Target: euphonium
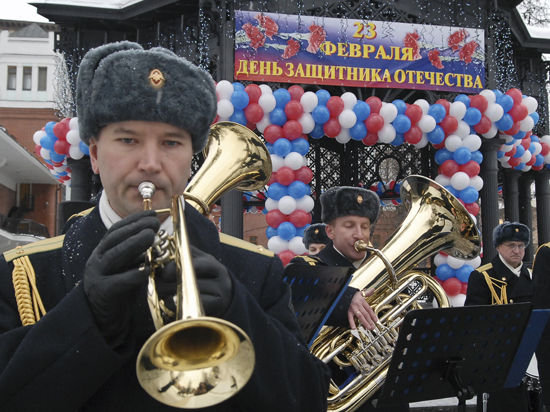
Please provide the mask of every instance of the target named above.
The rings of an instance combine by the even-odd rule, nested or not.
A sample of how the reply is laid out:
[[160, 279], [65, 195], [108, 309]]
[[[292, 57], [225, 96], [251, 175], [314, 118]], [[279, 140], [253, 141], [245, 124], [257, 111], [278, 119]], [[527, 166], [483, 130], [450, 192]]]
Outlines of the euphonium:
[[371, 249], [361, 240], [354, 245], [357, 250], [370, 250], [374, 252], [353, 275], [350, 286], [362, 290], [373, 288], [374, 294], [365, 298], [379, 319], [376, 330], [368, 331], [361, 327], [355, 330], [341, 327], [324, 327], [310, 348], [315, 356], [336, 368], [350, 367], [356, 371], [339, 382], [332, 380], [329, 388], [328, 411], [354, 411], [372, 396], [383, 385], [398, 335], [399, 327], [405, 316], [410, 310], [422, 308], [417, 300], [428, 290], [432, 292], [440, 308], [449, 306], [449, 301], [442, 287], [426, 273], [412, 270], [417, 263], [440, 251], [461, 259], [471, 259], [478, 255], [480, 250], [480, 237], [474, 221], [459, 200], [437, 183], [425, 177], [416, 175], [405, 178], [401, 187], [402, 204], [410, 210], [400, 227], [394, 232], [382, 250]]
[[[211, 204], [228, 189], [253, 190], [262, 187], [271, 175], [271, 163], [269, 153], [257, 135], [245, 127], [231, 122], [221, 122], [212, 126], [205, 154], [205, 162], [188, 185], [185, 194], [173, 197], [170, 212], [173, 222], [174, 234], [170, 236], [160, 233], [158, 243], [147, 252], [147, 259], [152, 268], [148, 288], [148, 302], [157, 331], [144, 344], [138, 356], [136, 366], [138, 379], [142, 387], [155, 399], [170, 406], [182, 408], [199, 408], [214, 405], [228, 399], [240, 390], [250, 378], [254, 368], [254, 350], [251, 340], [242, 329], [226, 320], [204, 316], [192, 264], [184, 217], [185, 199], [204, 214], [208, 213]], [[175, 320], [163, 326], [163, 314], [170, 314], [170, 310], [160, 301], [155, 289], [154, 271], [170, 260], [174, 261], [178, 270], [178, 282], [175, 299], [176, 307]], [[139, 189], [144, 199], [144, 209], [150, 208], [154, 187], [151, 182], [143, 182]], [[168, 210], [156, 210], [160, 213]]]

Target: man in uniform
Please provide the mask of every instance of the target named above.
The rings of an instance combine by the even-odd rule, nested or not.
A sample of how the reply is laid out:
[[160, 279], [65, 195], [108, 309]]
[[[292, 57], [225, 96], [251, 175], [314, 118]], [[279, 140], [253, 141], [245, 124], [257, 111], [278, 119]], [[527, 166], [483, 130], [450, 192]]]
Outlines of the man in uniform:
[[[0, 262], [0, 404], [3, 411], [163, 411], [176, 409], [155, 400], [140, 387], [136, 375], [136, 356], [144, 342], [155, 330], [146, 301], [148, 275], [144, 255], [152, 245], [159, 227], [171, 230], [171, 219], [143, 209], [138, 186], [143, 181], [153, 182], [157, 189], [152, 198], [152, 209], [169, 208], [173, 196], [183, 193], [189, 177], [192, 155], [204, 147], [217, 107], [214, 82], [209, 74], [166, 49], [156, 48], [145, 50], [137, 43], [122, 42], [105, 45], [89, 51], [82, 61], [77, 81], [77, 107], [81, 139], [89, 145], [92, 168], [100, 177], [104, 189], [97, 206], [89, 213], [75, 219], [65, 235], [5, 253]], [[185, 214], [199, 293], [206, 315], [224, 319], [242, 328], [252, 341], [255, 354], [255, 367], [251, 379], [232, 398], [200, 411], [325, 411], [330, 371], [326, 365], [311, 355], [304, 344], [290, 301], [289, 287], [282, 281], [282, 264], [278, 258], [241, 240], [220, 235], [210, 221], [188, 205]], [[176, 274], [166, 269], [156, 278], [158, 293], [171, 299], [176, 290]], [[159, 393], [170, 389], [168, 383]]]
[[322, 223], [316, 223], [311, 225], [305, 230], [303, 238], [303, 242], [305, 246], [308, 251], [310, 256], [318, 254], [329, 242], [326, 232], [326, 224]]
[[[489, 305], [528, 302], [532, 302], [533, 292], [533, 286], [530, 269], [523, 262], [526, 248], [530, 241], [530, 229], [523, 224], [516, 222], [504, 222], [493, 229], [493, 241], [498, 254], [491, 262], [472, 271], [469, 278], [466, 296], [465, 305]], [[489, 394], [487, 406], [489, 411], [530, 411], [528, 395], [525, 385], [522, 384], [516, 388], [506, 389]], [[478, 395], [478, 403], [481, 403], [481, 395]]]

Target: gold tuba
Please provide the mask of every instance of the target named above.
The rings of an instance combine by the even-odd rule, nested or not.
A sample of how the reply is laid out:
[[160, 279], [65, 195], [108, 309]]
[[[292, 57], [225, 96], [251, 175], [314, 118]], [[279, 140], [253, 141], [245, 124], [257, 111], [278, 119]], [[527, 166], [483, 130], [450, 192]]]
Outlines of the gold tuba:
[[449, 307], [449, 301], [442, 287], [428, 275], [419, 271], [411, 270], [417, 263], [442, 250], [457, 258], [471, 259], [478, 255], [480, 250], [480, 237], [474, 221], [459, 200], [443, 187], [426, 177], [414, 175], [406, 178], [401, 187], [402, 204], [409, 210], [407, 216], [381, 251], [370, 248], [363, 242], [356, 242], [355, 248], [360, 251], [369, 249], [374, 252], [353, 275], [350, 286], [362, 290], [374, 288], [374, 294], [366, 298], [379, 320], [375, 330], [369, 331], [361, 327], [355, 330], [341, 327], [324, 327], [309, 349], [315, 356], [336, 368], [353, 367], [355, 373], [339, 382], [332, 380], [329, 387], [328, 411], [354, 411], [382, 387], [397, 340], [400, 323], [409, 311], [422, 308], [417, 300], [427, 291], [431, 291], [440, 307]]
[[[173, 197], [170, 212], [173, 221], [174, 233], [171, 237], [159, 232], [157, 244], [147, 252], [147, 259], [152, 268], [148, 288], [148, 302], [157, 331], [148, 339], [139, 352], [136, 364], [136, 371], [140, 385], [155, 399], [170, 406], [189, 409], [211, 406], [230, 398], [246, 384], [254, 370], [254, 350], [251, 340], [241, 328], [223, 319], [204, 316], [193, 269], [184, 217], [185, 199], [202, 213], [207, 214], [212, 203], [225, 192], [231, 189], [252, 190], [262, 187], [271, 176], [271, 161], [268, 151], [256, 134], [245, 127], [232, 122], [220, 122], [211, 127], [203, 165], [188, 185], [185, 194]], [[154, 270], [171, 260], [175, 261], [178, 271], [178, 282], [175, 301], [176, 305], [175, 320], [163, 326], [163, 313], [168, 316], [171, 312], [160, 301], [155, 289]], [[143, 182], [139, 189], [144, 199], [144, 208], [149, 208], [154, 191], [153, 183]]]

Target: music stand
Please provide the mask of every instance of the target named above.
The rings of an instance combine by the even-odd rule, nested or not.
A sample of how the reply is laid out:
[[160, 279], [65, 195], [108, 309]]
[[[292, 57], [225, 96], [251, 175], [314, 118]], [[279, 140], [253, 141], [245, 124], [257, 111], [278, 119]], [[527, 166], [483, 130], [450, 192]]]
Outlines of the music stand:
[[316, 266], [297, 264], [292, 264], [285, 267], [284, 279], [290, 286], [292, 290], [292, 301], [298, 322], [307, 343], [311, 345], [346, 289], [351, 279], [352, 267]]
[[[475, 393], [492, 392], [503, 388], [506, 382], [512, 386], [517, 386], [520, 382], [508, 379], [512, 364], [523, 365], [523, 373], [517, 376], [522, 377], [527, 367], [528, 360], [533, 353], [540, 338], [548, 313], [544, 313], [543, 326], [537, 332], [536, 327], [526, 328], [531, 318], [531, 304], [527, 303], [505, 305], [457, 307], [415, 310], [408, 313], [401, 325], [398, 339], [387, 374], [379, 402], [383, 405], [451, 397], [458, 397], [459, 410], [466, 410], [465, 401], [473, 397]], [[527, 340], [531, 345], [524, 345]]]

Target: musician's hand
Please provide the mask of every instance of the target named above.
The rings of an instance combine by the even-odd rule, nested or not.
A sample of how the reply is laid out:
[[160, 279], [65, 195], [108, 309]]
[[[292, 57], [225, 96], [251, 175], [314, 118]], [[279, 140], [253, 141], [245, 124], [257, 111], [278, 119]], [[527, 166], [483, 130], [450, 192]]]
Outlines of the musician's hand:
[[193, 259], [193, 265], [196, 275], [198, 287], [205, 314], [211, 316], [220, 316], [225, 312], [230, 304], [233, 286], [231, 278], [225, 266], [218, 261], [215, 257], [191, 245], [191, 252]]
[[160, 224], [154, 211], [144, 211], [127, 217], [118, 222], [111, 227], [92, 253], [86, 264], [83, 280], [84, 291], [87, 297], [98, 328], [111, 346], [116, 348], [122, 344], [129, 333], [136, 295], [142, 285], [146, 284], [149, 270], [138, 269], [144, 262], [144, 252], [152, 245], [155, 235], [159, 228]]
[[[366, 301], [360, 290], [353, 296], [348, 312], [348, 318], [349, 324], [352, 329], [356, 329], [357, 326], [355, 322], [355, 318], [367, 329], [372, 330], [375, 328], [375, 324], [378, 320], [374, 312]], [[373, 288], [365, 292], [365, 296], [370, 296], [374, 292]]]

